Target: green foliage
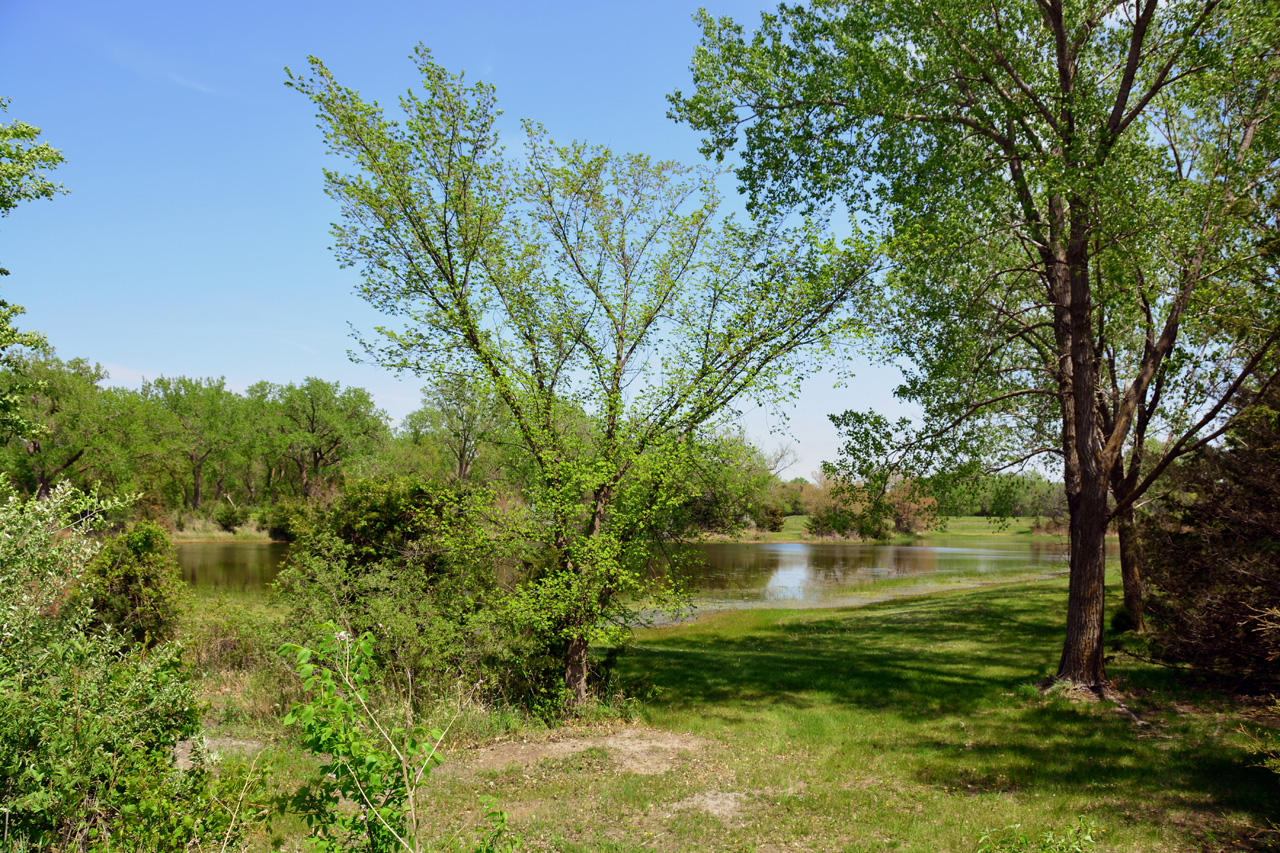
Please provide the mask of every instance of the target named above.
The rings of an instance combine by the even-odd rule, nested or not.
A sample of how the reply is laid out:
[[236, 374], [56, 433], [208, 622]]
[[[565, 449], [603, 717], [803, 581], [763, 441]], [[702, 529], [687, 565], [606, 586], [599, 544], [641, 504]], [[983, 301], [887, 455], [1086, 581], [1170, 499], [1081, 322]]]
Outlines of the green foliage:
[[[64, 161], [62, 153], [44, 142], [37, 142], [40, 132], [39, 128], [16, 120], [7, 124], [0, 124], [0, 217], [6, 216], [21, 202], [39, 199], [50, 199], [57, 193], [66, 193], [65, 188], [51, 181], [42, 170], [52, 170]], [[0, 113], [6, 112], [10, 99], [0, 97]]]
[[783, 508], [778, 506], [766, 506], [761, 509], [758, 525], [768, 532], [777, 532], [781, 530], [783, 526], [785, 518], [785, 513]]
[[1018, 825], [1013, 825], [999, 831], [987, 830], [980, 840], [977, 853], [1084, 853], [1094, 849], [1097, 840], [1094, 836], [1099, 832], [1091, 820], [1081, 817], [1073, 824], [1060, 833], [1048, 830], [1038, 835], [1029, 835]]
[[244, 431], [242, 421], [244, 400], [227, 389], [223, 378], [194, 379], [181, 376], [174, 378], [160, 377], [143, 385], [139, 396], [149, 404], [144, 409], [147, 416], [147, 440], [157, 461], [182, 495], [183, 505], [194, 510], [201, 510], [208, 474], [232, 452]]
[[464, 481], [472, 478], [478, 463], [486, 476], [497, 474], [495, 452], [509, 430], [509, 416], [502, 401], [496, 397], [492, 390], [473, 376], [464, 374], [444, 374], [423, 389], [423, 407], [405, 418], [400, 431], [416, 442], [431, 438], [449, 464], [445, 477]]
[[[683, 516], [670, 522], [673, 526], [683, 524], [699, 530], [733, 534], [749, 524], [772, 532], [780, 529], [785, 514], [782, 505], [784, 499], [772, 470], [779, 459], [771, 459], [740, 435], [728, 432], [693, 438], [687, 455], [684, 475], [691, 493], [681, 508]], [[672, 459], [666, 464], [676, 464], [678, 460]]]
[[343, 463], [385, 439], [388, 432], [385, 413], [376, 407], [368, 390], [356, 387], [343, 388], [340, 384], [309, 376], [301, 385], [259, 383], [248, 389], [249, 398], [261, 411], [263, 421], [257, 427], [266, 431], [266, 440], [290, 478], [296, 495], [308, 499], [324, 496], [339, 486]]
[[312, 528], [295, 542], [277, 583], [285, 600], [291, 605], [295, 623], [306, 627], [335, 622], [354, 635], [369, 633], [374, 637], [379, 671], [416, 702], [455, 689], [517, 701], [544, 690], [548, 682], [546, 641], [498, 581], [520, 570], [520, 560], [532, 558], [517, 529], [512, 533], [492, 524], [492, 493], [460, 484], [436, 486], [401, 479], [353, 482], [328, 510], [314, 514]]
[[[414, 722], [410, 711], [401, 722], [373, 706], [374, 639], [368, 632], [355, 637], [331, 624], [322, 627], [320, 640], [314, 650], [293, 644], [281, 648], [294, 656], [309, 699], [292, 707], [284, 724], [297, 727], [304, 746], [322, 760], [314, 775], [289, 801], [289, 808], [303, 815], [312, 834], [313, 849], [327, 853], [346, 851], [385, 853], [422, 850], [419, 792], [441, 760], [438, 750], [445, 733]], [[491, 829], [476, 851], [514, 850], [514, 843], [500, 844], [506, 817], [490, 804], [487, 814]]]
[[[62, 186], [51, 181], [45, 171], [54, 169], [63, 162], [63, 154], [46, 143], [37, 141], [41, 129], [19, 121], [0, 123], [0, 218], [7, 216], [19, 203], [42, 198], [51, 199], [55, 193], [67, 192]], [[0, 440], [15, 435], [21, 438], [31, 438], [39, 433], [39, 424], [20, 412], [23, 396], [40, 388], [38, 384], [26, 378], [19, 372], [10, 372], [0, 386]], [[18, 347], [36, 351], [43, 351], [48, 346], [44, 336], [33, 331], [19, 332], [13, 323], [14, 318], [24, 313], [23, 307], [0, 300], [0, 366], [13, 369], [11, 348]], [[0, 97], [0, 114], [7, 111], [9, 99]], [[9, 271], [0, 266], [0, 276], [8, 275]]]
[[[41, 129], [17, 120], [6, 124], [0, 122], [0, 218], [7, 216], [19, 203], [39, 199], [50, 199], [57, 193], [68, 192], [65, 188], [49, 179], [46, 171], [54, 169], [64, 161], [63, 155], [46, 142], [37, 142]], [[7, 112], [9, 98], [0, 98], [0, 113]], [[4, 333], [0, 331], [0, 351], [9, 344]], [[9, 316], [0, 315], [0, 320], [6, 329], [13, 329], [8, 323]], [[9, 272], [0, 266], [0, 276]], [[0, 311], [8, 307], [0, 303]]]
[[855, 531], [849, 512], [834, 502], [814, 509], [807, 517], [805, 524], [805, 528], [808, 533], [815, 536], [844, 536]]
[[1265, 682], [1280, 680], [1280, 633], [1274, 615], [1280, 607], [1280, 390], [1273, 386], [1263, 395], [1251, 394], [1242, 401], [1242, 410], [1223, 447], [1203, 449], [1181, 470], [1179, 488], [1163, 502], [1163, 517], [1148, 518], [1143, 531], [1148, 557], [1148, 579], [1152, 587], [1149, 604], [1153, 625], [1152, 638], [1156, 651], [1170, 660], [1188, 664], [1208, 674]]
[[326, 190], [343, 211], [334, 231], [338, 260], [361, 269], [363, 298], [401, 324], [364, 343], [372, 359], [390, 368], [432, 377], [444, 373], [477, 375], [510, 415], [511, 429], [532, 468], [523, 498], [538, 517], [529, 530], [550, 556], [519, 590], [524, 612], [566, 645], [565, 675], [578, 704], [585, 701], [586, 647], [628, 620], [628, 598], [643, 592], [650, 539], [634, 537], [687, 492], [686, 485], [651, 477], [672, 491], [647, 505], [622, 500], [637, 472], [747, 393], [787, 388], [809, 353], [856, 329], [847, 303], [868, 281], [868, 247], [852, 240], [840, 247], [809, 220], [790, 231], [717, 220], [716, 173], [578, 143], [557, 147], [540, 127], [528, 122], [523, 156], [508, 157], [498, 141], [494, 90], [450, 74], [421, 46], [414, 53], [423, 88], [402, 95], [403, 120], [388, 119], [379, 105], [340, 85], [318, 58], [309, 58], [311, 77], [290, 73], [287, 83], [314, 102], [329, 149], [351, 168], [325, 171]]
[[39, 433], [39, 425], [21, 413], [24, 397], [28, 394], [39, 389], [39, 385], [14, 369], [15, 363], [14, 354], [8, 350], [13, 347], [21, 347], [37, 351], [47, 349], [47, 342], [41, 334], [31, 331], [21, 332], [13, 324], [14, 318], [26, 312], [23, 307], [0, 300], [0, 366], [6, 367], [3, 382], [0, 386], [0, 438], [16, 437], [20, 439], [33, 437]]
[[214, 513], [214, 519], [222, 529], [228, 532], [233, 532], [249, 520], [250, 514], [248, 507], [237, 506], [229, 500], [219, 504]]
[[63, 361], [49, 348], [40, 352], [17, 355], [7, 359], [1, 382], [9, 387], [25, 386], [15, 414], [38, 428], [25, 435], [12, 437], [3, 449], [5, 471], [13, 484], [29, 494], [45, 498], [57, 483], [70, 480], [76, 486], [86, 485], [85, 472], [93, 469], [104, 446], [107, 412], [104, 408], [100, 385], [107, 375], [101, 366], [79, 359]]
[[[1260, 765], [1280, 775], [1280, 736], [1274, 729], [1265, 729], [1252, 734], [1246, 731], [1251, 740], [1250, 751], [1261, 758]], [[1280, 716], [1280, 702], [1271, 706], [1271, 713], [1276, 716]], [[1271, 614], [1272, 620], [1280, 616], [1280, 612]], [[1275, 628], [1280, 628], [1280, 624], [1275, 624]]]
[[289, 542], [295, 541], [311, 529], [311, 517], [305, 500], [294, 498], [281, 498], [261, 512], [259, 516], [260, 523], [266, 528], [271, 539]]
[[88, 565], [83, 582], [84, 593], [91, 599], [93, 612], [91, 626], [95, 629], [109, 629], [137, 644], [148, 647], [173, 638], [181, 614], [187, 604], [188, 594], [169, 535], [155, 523], [143, 521], [136, 524], [122, 534], [109, 538]]
[[[0, 810], [5, 814], [8, 837], [51, 851], [186, 851], [196, 844], [236, 839], [236, 815], [223, 804], [237, 800], [232, 790], [244, 794], [250, 779], [233, 773], [213, 774], [206, 760], [186, 771], [174, 767], [173, 747], [199, 732], [199, 709], [175, 645], [159, 645], [149, 649], [123, 643], [112, 630], [90, 631], [95, 619], [88, 596], [78, 594], [96, 547], [86, 532], [109, 506], [60, 487], [46, 501], [8, 501], [0, 506]], [[156, 553], [141, 532], [143, 556]]]

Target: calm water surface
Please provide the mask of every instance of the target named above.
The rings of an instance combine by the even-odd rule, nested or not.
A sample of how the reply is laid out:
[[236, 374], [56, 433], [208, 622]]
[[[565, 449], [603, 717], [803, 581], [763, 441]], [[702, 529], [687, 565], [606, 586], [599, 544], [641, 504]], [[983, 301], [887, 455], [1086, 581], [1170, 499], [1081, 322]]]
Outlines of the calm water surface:
[[1067, 555], [1064, 544], [968, 539], [932, 540], [927, 544], [895, 545], [852, 543], [783, 543], [771, 544], [718, 543], [701, 545], [706, 565], [695, 577], [695, 601], [701, 604], [736, 607], [751, 606], [839, 606], [904, 591], [937, 586], [979, 583], [1065, 571]]
[[262, 589], [276, 577], [288, 548], [288, 544], [271, 542], [233, 542], [178, 542], [175, 546], [184, 579], [198, 591], [235, 590], [255, 591]]
[[[710, 543], [699, 545], [704, 565], [693, 570], [691, 578], [695, 602], [704, 608], [770, 606], [799, 607], [837, 606], [904, 592], [926, 591], [933, 587], [987, 582], [1066, 570], [1065, 544], [1006, 540], [963, 539], [930, 541], [927, 545], [885, 545], [846, 543]], [[199, 591], [260, 591], [276, 576], [288, 548], [286, 544], [254, 542], [177, 543], [178, 557], [186, 580]]]

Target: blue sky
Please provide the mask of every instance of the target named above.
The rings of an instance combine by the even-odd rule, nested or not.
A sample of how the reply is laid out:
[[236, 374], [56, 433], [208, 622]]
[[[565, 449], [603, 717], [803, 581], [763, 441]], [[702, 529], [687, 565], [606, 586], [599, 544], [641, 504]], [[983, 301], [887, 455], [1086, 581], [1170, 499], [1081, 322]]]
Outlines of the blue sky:
[[[22, 206], [0, 222], [0, 257], [12, 274], [0, 282], [0, 297], [28, 308], [18, 325], [45, 333], [63, 358], [81, 356], [104, 364], [117, 384], [136, 385], [142, 376], [223, 376], [238, 391], [259, 380], [289, 383], [312, 375], [368, 388], [394, 419], [417, 407], [419, 382], [348, 360], [349, 323], [367, 331], [380, 318], [353, 293], [357, 272], [339, 269], [327, 247], [335, 208], [322, 191], [323, 148], [309, 102], [283, 85], [285, 66], [300, 70], [310, 53], [321, 57], [342, 83], [387, 103], [417, 80], [408, 54], [422, 40], [444, 66], [495, 85], [508, 130], [523, 116], [542, 122], [556, 140], [578, 139], [686, 162], [698, 161], [697, 134], [666, 119], [666, 94], [689, 85], [688, 63], [698, 39], [691, 3], [309, 2], [80, 2], [0, 0], [0, 96], [12, 98], [7, 117], [42, 127], [42, 138], [63, 151], [67, 162], [54, 174], [72, 193]], [[746, 402], [744, 428], [762, 446], [793, 445], [799, 458], [786, 475], [807, 475], [836, 452], [837, 438], [825, 415], [853, 407], [898, 411], [891, 399], [892, 372], [859, 364], [846, 388], [833, 389], [834, 375], [808, 380], [790, 419], [789, 435], [771, 434], [781, 419]], [[749, 23], [775, 4], [712, 0], [706, 8]]]

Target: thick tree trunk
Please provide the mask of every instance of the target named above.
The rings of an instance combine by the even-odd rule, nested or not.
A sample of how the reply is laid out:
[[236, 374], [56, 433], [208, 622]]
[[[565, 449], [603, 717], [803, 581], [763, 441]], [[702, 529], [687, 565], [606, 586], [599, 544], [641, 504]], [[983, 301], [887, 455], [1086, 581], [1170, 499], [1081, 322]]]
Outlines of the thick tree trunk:
[[1060, 255], [1055, 253], [1047, 269], [1057, 303], [1055, 322], [1061, 369], [1059, 381], [1062, 397], [1064, 473], [1070, 513], [1069, 548], [1070, 568], [1066, 635], [1056, 679], [1099, 692], [1106, 684], [1103, 643], [1105, 615], [1105, 536], [1109, 520], [1109, 477], [1113, 464], [1101, 457], [1096, 402], [1098, 375], [1097, 355], [1092, 334], [1093, 308], [1091, 301], [1089, 274], [1087, 203], [1081, 198], [1050, 200], [1051, 220], [1069, 237]]
[[570, 700], [573, 707], [581, 707], [587, 703], [587, 694], [588, 643], [585, 638], [575, 638], [570, 641], [566, 655], [565, 683], [570, 695]]
[[1070, 571], [1066, 636], [1056, 679], [1096, 690], [1102, 688], [1106, 682], [1103, 648], [1105, 605], [1105, 534], [1108, 520], [1107, 489], [1103, 481], [1084, 482], [1070, 518]]
[[1119, 538], [1120, 554], [1124, 600], [1124, 606], [1132, 621], [1132, 630], [1140, 633], [1146, 631], [1144, 618], [1146, 589], [1145, 582], [1145, 558], [1133, 511], [1131, 507], [1122, 512], [1116, 519], [1116, 527]]

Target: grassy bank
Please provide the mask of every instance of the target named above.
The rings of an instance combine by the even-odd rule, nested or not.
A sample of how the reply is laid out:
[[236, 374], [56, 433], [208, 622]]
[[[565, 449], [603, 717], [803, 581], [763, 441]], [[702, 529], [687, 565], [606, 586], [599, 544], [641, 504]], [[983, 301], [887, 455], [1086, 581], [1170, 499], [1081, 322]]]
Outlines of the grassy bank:
[[[1177, 673], [1121, 656], [1109, 663], [1132, 714], [1111, 704], [1038, 691], [1035, 684], [1054, 669], [1061, 639], [1066, 582], [1046, 581], [924, 597], [844, 610], [723, 612], [683, 626], [645, 631], [619, 665], [616, 680], [645, 701], [635, 721], [545, 729], [520, 724], [458, 733], [430, 790], [437, 837], [449, 838], [476, 825], [481, 795], [495, 796], [529, 849], [571, 851], [699, 850], [976, 851], [984, 831], [1020, 823], [1023, 833], [1063, 833], [1082, 815], [1097, 826], [1097, 850], [1192, 851], [1264, 849], [1269, 821], [1280, 818], [1278, 777], [1254, 766], [1238, 723], [1254, 711], [1196, 686]], [[282, 849], [300, 849], [301, 839], [282, 829]], [[300, 766], [296, 754], [282, 766]]]
[[239, 527], [233, 531], [228, 531], [209, 518], [197, 517], [185, 519], [181, 529], [174, 530], [169, 534], [175, 542], [195, 542], [272, 541], [268, 531], [256, 522], [250, 522]]
[[[1028, 517], [1014, 518], [994, 523], [987, 517], [948, 517], [944, 529], [924, 531], [917, 536], [896, 536], [893, 542], [905, 542], [974, 537], [989, 540], [1010, 540], [1065, 541], [1064, 533], [1049, 533], [1032, 530], [1037, 519]], [[774, 532], [760, 530], [747, 532], [734, 541], [779, 543], [849, 541], [836, 539], [811, 536], [807, 530], [808, 515], [794, 515], [785, 517], [781, 530]], [[709, 537], [708, 541], [716, 541], [716, 537]]]

